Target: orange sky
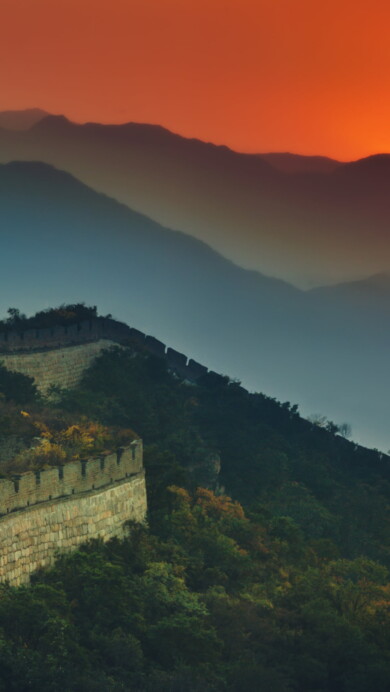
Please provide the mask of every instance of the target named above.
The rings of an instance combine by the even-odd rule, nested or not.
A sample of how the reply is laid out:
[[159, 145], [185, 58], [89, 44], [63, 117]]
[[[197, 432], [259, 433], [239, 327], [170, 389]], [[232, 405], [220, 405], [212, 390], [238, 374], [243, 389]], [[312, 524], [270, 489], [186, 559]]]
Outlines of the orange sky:
[[0, 110], [37, 106], [79, 121], [123, 122], [129, 120], [161, 124], [182, 134], [220, 143], [245, 151], [287, 150], [304, 153], [319, 153], [346, 159], [390, 150], [390, 3], [386, 0], [105, 0], [0, 0]]

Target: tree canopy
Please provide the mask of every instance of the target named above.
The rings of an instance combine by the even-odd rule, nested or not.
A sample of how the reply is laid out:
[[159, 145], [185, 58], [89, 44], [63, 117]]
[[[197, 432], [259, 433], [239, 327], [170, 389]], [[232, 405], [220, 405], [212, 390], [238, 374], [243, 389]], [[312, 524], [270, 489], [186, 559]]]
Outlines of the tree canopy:
[[[113, 348], [99, 357], [76, 389], [57, 393], [51, 400], [33, 400], [20, 412], [20, 406], [5, 400], [0, 405], [0, 429], [3, 441], [23, 440], [28, 455], [29, 441], [38, 432], [47, 434], [52, 444], [64, 444], [67, 428], [78, 427], [73, 453], [83, 453], [77, 445], [85, 434], [84, 444], [103, 445], [132, 428], [144, 439], [149, 509], [147, 526], [129, 525], [125, 540], [88, 543], [69, 555], [60, 555], [54, 568], [35, 574], [31, 587], [0, 586], [0, 691], [156, 691], [252, 692], [386, 692], [390, 687], [390, 604], [388, 511], [389, 499], [389, 457], [356, 445], [335, 431], [302, 418], [295, 405], [280, 403], [262, 394], [249, 394], [227, 378], [204, 377], [195, 387], [168, 372], [164, 361], [132, 348]], [[13, 450], [13, 459], [20, 458], [21, 451]]]

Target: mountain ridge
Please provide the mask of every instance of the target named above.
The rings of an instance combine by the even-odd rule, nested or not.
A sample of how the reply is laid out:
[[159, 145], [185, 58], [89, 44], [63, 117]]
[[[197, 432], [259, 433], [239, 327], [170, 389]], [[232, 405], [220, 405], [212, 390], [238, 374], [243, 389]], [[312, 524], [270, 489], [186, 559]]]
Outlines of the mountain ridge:
[[166, 227], [179, 229], [203, 241], [242, 267], [279, 277], [302, 287], [335, 283], [386, 270], [390, 268], [390, 202], [388, 175], [382, 174], [383, 166], [387, 171], [386, 156], [370, 158], [358, 163], [341, 164], [329, 172], [302, 170], [290, 174], [278, 170], [257, 154], [241, 154], [223, 147], [181, 137], [158, 126], [137, 124], [108, 126], [99, 124], [78, 125], [61, 116], [48, 116], [26, 132], [0, 131], [0, 163], [15, 160], [42, 160], [70, 173], [90, 187], [111, 197]]
[[[342, 166], [352, 166], [373, 160], [381, 160], [390, 159], [390, 153], [384, 152], [379, 152], [355, 159], [343, 161], [322, 154], [305, 154], [289, 151], [262, 151], [246, 152], [235, 149], [227, 145], [195, 137], [186, 136], [176, 132], [168, 127], [155, 123], [149, 123], [134, 121], [127, 121], [120, 123], [103, 123], [96, 121], [77, 122], [62, 114], [53, 114], [37, 107], [31, 108], [0, 111], [0, 129], [8, 129], [1, 124], [4, 118], [14, 116], [30, 116], [38, 119], [29, 125], [28, 129], [37, 131], [50, 125], [54, 127], [64, 125], [79, 128], [123, 129], [134, 128], [140, 131], [154, 132], [187, 142], [200, 144], [243, 157], [258, 158], [262, 159], [281, 172], [298, 172], [313, 171], [325, 173], [330, 172]], [[284, 165], [283, 159], [292, 161]], [[294, 159], [298, 164], [294, 168]]]
[[28, 108], [21, 110], [10, 110], [0, 111], [0, 127], [12, 130], [26, 130], [32, 127], [35, 123], [49, 115], [48, 112], [39, 108]]

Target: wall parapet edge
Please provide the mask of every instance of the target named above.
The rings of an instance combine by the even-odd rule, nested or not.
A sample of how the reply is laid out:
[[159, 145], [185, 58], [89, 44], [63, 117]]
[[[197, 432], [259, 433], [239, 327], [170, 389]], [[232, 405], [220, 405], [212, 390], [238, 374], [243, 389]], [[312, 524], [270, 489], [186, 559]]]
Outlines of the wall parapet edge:
[[2, 354], [19, 353], [58, 348], [71, 345], [77, 345], [101, 339], [117, 339], [129, 337], [129, 326], [108, 318], [97, 317], [90, 320], [86, 320], [66, 326], [59, 325], [48, 328], [34, 329], [29, 329], [18, 331], [0, 332], [0, 361]]
[[[202, 377], [208, 373], [212, 374], [215, 379], [224, 377], [211, 371], [205, 366], [172, 348], [157, 339], [123, 323], [107, 317], [97, 317], [92, 319], [67, 326], [55, 326], [43, 329], [32, 329], [20, 332], [14, 331], [6, 333], [0, 333], [0, 363], [3, 355], [5, 366], [11, 360], [9, 369], [19, 371], [32, 376], [36, 381], [39, 388], [45, 391], [45, 386], [40, 382], [41, 376], [36, 370], [36, 366], [26, 367], [13, 363], [12, 357], [20, 354], [20, 358], [36, 357], [50, 353], [62, 348], [74, 346], [83, 346], [88, 344], [107, 341], [108, 347], [114, 343], [120, 345], [135, 344], [149, 353], [165, 360], [169, 369], [176, 374], [191, 383], [195, 383]], [[50, 367], [47, 379], [50, 379]]]
[[143, 472], [143, 462], [142, 441], [138, 439], [129, 445], [118, 448], [116, 452], [85, 460], [69, 462], [61, 466], [46, 468], [36, 472], [26, 472], [15, 476], [11, 479], [0, 479], [0, 517], [16, 511], [27, 510], [35, 505], [70, 496], [75, 496], [112, 485]]

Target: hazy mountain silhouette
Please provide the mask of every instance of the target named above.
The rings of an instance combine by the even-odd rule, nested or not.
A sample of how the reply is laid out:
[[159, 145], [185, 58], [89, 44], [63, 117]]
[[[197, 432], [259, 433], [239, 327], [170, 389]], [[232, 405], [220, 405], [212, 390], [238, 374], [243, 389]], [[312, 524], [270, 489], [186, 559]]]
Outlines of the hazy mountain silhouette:
[[273, 153], [260, 154], [260, 157], [265, 160], [278, 170], [288, 173], [330, 173], [340, 166], [342, 162], [323, 156], [307, 156], [292, 153], [272, 152]]
[[40, 120], [50, 115], [44, 110], [37, 108], [30, 108], [32, 109], [16, 110], [9, 110], [0, 112], [0, 127], [12, 130], [26, 130], [30, 128]]
[[327, 298], [330, 296], [339, 302], [347, 301], [351, 303], [352, 301], [360, 307], [363, 300], [367, 301], [371, 301], [373, 309], [379, 303], [387, 304], [390, 294], [390, 273], [384, 272], [356, 281], [312, 289], [310, 293], [318, 297], [322, 295]]
[[[388, 270], [390, 266], [390, 190], [389, 169], [386, 156], [377, 156], [355, 163], [339, 164], [318, 158], [295, 157], [291, 155], [277, 155], [272, 166], [269, 156], [240, 154], [227, 148], [177, 136], [161, 127], [133, 123], [115, 126], [94, 124], [76, 125], [60, 115], [40, 119], [28, 132], [0, 131], [0, 161], [5, 162], [15, 159], [39, 159], [68, 171], [93, 188], [109, 195], [164, 225], [184, 231], [206, 242], [223, 254], [243, 266], [278, 276], [305, 286], [342, 281]], [[295, 172], [289, 173], [276, 169], [281, 167], [285, 166], [295, 167]]]
[[[356, 310], [346, 287], [304, 292], [285, 283], [236, 266], [199, 241], [179, 232], [169, 230], [103, 195], [96, 193], [67, 174], [40, 163], [13, 163], [0, 167], [1, 291], [0, 309], [3, 314], [10, 305], [29, 313], [46, 306], [83, 300], [98, 305], [102, 313], [109, 312], [216, 370], [241, 379], [248, 388], [300, 404], [304, 414], [322, 412], [337, 422], [350, 421], [356, 439], [371, 445], [388, 449], [389, 441], [387, 416], [390, 394], [390, 375], [388, 365], [388, 344], [390, 333], [388, 309], [389, 300], [375, 316], [370, 306]], [[368, 285], [380, 283], [384, 292], [389, 293], [387, 283], [374, 279]], [[342, 290], [345, 297], [342, 303], [336, 290]]]

